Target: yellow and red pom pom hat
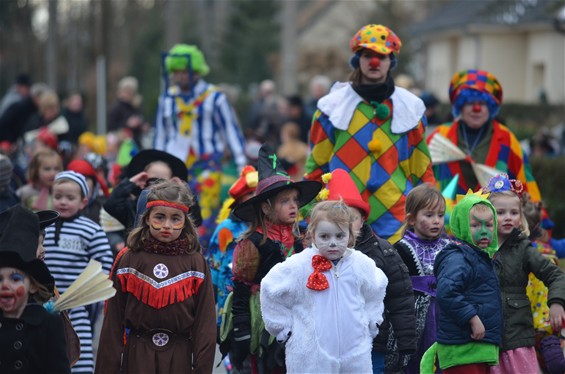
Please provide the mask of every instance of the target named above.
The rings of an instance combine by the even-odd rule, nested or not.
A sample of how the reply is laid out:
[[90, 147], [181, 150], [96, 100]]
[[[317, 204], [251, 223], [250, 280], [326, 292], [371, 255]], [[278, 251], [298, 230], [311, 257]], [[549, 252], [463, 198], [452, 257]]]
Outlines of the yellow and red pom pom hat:
[[400, 38], [391, 30], [387, 26], [372, 24], [364, 26], [353, 36], [350, 42], [350, 47], [354, 53], [364, 48], [366, 48], [378, 53], [387, 55], [393, 53], [398, 54], [402, 45]]

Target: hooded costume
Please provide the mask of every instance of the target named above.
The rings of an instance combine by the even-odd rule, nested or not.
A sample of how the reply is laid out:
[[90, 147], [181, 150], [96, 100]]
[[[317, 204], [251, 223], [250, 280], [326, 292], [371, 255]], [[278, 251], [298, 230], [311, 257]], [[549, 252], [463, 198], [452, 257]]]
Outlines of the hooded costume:
[[[495, 366], [498, 362], [498, 350], [502, 340], [503, 318], [499, 284], [491, 258], [498, 248], [496, 236], [497, 227], [496, 220], [496, 211], [490, 202], [479, 196], [471, 194], [465, 196], [453, 209], [450, 223], [456, 239], [437, 255], [434, 267], [434, 274], [437, 279], [437, 342], [425, 353], [421, 366], [422, 372], [431, 372], [430, 368], [432, 352], [437, 351], [439, 366], [443, 369], [461, 365], [485, 363]], [[474, 245], [470, 227], [470, 211], [476, 204], [484, 204], [493, 212], [493, 238], [487, 248], [481, 249]], [[479, 341], [471, 339], [471, 326], [469, 322], [474, 316], [478, 316], [485, 327], [485, 337]]]

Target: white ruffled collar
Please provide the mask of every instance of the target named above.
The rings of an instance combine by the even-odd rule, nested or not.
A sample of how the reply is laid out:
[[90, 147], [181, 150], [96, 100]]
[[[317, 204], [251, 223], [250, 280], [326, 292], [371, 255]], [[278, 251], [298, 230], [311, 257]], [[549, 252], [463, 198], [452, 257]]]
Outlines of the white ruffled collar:
[[[353, 90], [350, 82], [336, 82], [332, 87], [330, 93], [322, 98], [318, 102], [318, 107], [324, 114], [328, 116], [334, 127], [341, 130], [346, 130], [356, 109], [358, 104], [364, 100]], [[391, 131], [395, 134], [402, 134], [416, 127], [424, 114], [425, 108], [423, 101], [406, 89], [396, 86], [394, 92], [391, 97], [393, 104], [393, 110], [391, 127]]]

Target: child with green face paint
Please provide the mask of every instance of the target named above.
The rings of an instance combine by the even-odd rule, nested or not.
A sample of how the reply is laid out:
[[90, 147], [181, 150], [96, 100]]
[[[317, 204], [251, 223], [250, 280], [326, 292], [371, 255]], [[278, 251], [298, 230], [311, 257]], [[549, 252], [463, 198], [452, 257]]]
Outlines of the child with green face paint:
[[489, 373], [490, 366], [498, 364], [499, 346], [502, 340], [502, 305], [499, 285], [491, 258], [498, 248], [496, 232], [497, 223], [495, 210], [491, 203], [480, 196], [471, 194], [464, 197], [453, 209], [450, 222], [455, 238], [453, 242], [449, 244], [437, 255], [434, 267], [434, 274], [437, 280], [437, 342], [425, 353], [421, 366], [421, 372], [432, 372], [428, 365], [433, 361], [433, 353], [437, 353], [440, 367], [445, 374], [462, 373]]

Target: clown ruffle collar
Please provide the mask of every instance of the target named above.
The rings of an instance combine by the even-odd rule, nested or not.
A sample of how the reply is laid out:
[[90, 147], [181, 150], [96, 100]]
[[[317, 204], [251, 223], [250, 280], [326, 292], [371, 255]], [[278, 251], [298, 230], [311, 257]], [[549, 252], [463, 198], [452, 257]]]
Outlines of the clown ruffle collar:
[[[340, 130], [346, 130], [356, 109], [358, 104], [364, 100], [353, 89], [350, 82], [337, 82], [332, 87], [330, 93], [319, 100], [318, 107], [322, 112], [328, 116], [334, 127]], [[396, 86], [394, 92], [391, 97], [393, 104], [393, 111], [391, 127], [391, 131], [395, 134], [400, 134], [408, 131], [418, 126], [418, 124], [425, 112], [425, 106], [422, 100], [403, 88]]]

